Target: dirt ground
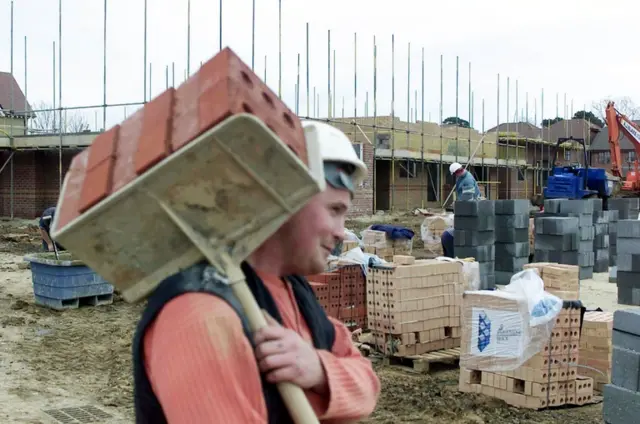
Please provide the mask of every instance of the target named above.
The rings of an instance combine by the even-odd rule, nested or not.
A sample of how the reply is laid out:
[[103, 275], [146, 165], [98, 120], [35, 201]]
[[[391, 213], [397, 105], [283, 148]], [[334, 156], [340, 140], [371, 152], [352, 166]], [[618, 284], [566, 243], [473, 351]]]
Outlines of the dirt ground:
[[[60, 423], [45, 415], [44, 410], [92, 405], [112, 416], [103, 423], [115, 424], [132, 422], [131, 340], [135, 324], [142, 310], [142, 305], [130, 305], [117, 298], [112, 305], [57, 312], [34, 305], [30, 270], [24, 266], [23, 255], [40, 249], [37, 227], [34, 221], [0, 221], [0, 382], [0, 423]], [[456, 370], [446, 370], [428, 375], [415, 374], [401, 369], [375, 364], [384, 388], [377, 409], [367, 423], [408, 423], [501, 424], [551, 424], [561, 420], [566, 424], [601, 423], [601, 405], [542, 412], [522, 410], [506, 406], [503, 402], [482, 396], [458, 393], [456, 386], [458, 374]], [[617, 309], [615, 285], [609, 283], [605, 274], [583, 283], [583, 301], [590, 307], [601, 307], [606, 310]], [[358, 232], [373, 222], [388, 222], [419, 229], [421, 218], [391, 215], [375, 217], [348, 222], [348, 226]], [[417, 245], [416, 256], [421, 251]]]

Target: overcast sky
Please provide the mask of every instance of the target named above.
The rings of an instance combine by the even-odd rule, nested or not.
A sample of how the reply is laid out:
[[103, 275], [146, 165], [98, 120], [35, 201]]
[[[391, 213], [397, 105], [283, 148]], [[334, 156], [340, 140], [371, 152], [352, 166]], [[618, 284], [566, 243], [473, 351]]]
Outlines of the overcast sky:
[[[444, 118], [456, 115], [456, 56], [459, 56], [459, 117], [469, 119], [469, 62], [475, 102], [472, 124], [482, 130], [482, 99], [485, 103], [485, 126], [488, 130], [498, 120], [497, 77], [500, 73], [500, 122], [526, 112], [526, 92], [530, 120], [542, 118], [541, 92], [544, 88], [544, 117], [556, 117], [556, 94], [560, 116], [574, 112], [606, 97], [629, 97], [640, 105], [640, 56], [634, 52], [640, 29], [622, 20], [636, 9], [630, 0], [619, 0], [610, 8], [605, 3], [570, 0], [539, 0], [535, 2], [504, 0], [411, 1], [353, 0], [282, 0], [282, 96], [294, 111], [296, 102], [297, 54], [301, 55], [299, 114], [307, 115], [305, 23], [310, 25], [310, 92], [318, 92], [321, 116], [327, 116], [327, 31], [331, 29], [331, 50], [336, 50], [336, 115], [342, 115], [343, 97], [346, 116], [365, 114], [365, 96], [369, 92], [369, 115], [373, 114], [373, 37], [377, 44], [377, 115], [390, 114], [392, 101], [392, 63], [391, 40], [395, 33], [395, 115], [406, 121], [408, 96], [413, 109], [418, 89], [418, 120], [422, 114], [421, 50], [425, 49], [424, 119], [438, 122], [440, 102], [440, 54], [444, 55]], [[103, 20], [104, 4], [102, 0], [62, 0], [62, 106], [102, 105], [103, 101]], [[53, 102], [53, 42], [56, 41], [56, 103], [58, 99], [58, 0], [15, 0], [13, 71], [23, 90], [27, 85], [30, 103]], [[138, 102], [144, 100], [144, 0], [108, 0], [107, 23], [107, 104]], [[187, 66], [187, 0], [148, 0], [147, 75], [151, 63], [153, 72], [148, 80], [153, 97], [166, 89], [165, 69], [175, 66], [175, 85], [183, 81]], [[255, 70], [263, 78], [267, 56], [267, 83], [278, 92], [278, 0], [256, 0]], [[191, 0], [191, 73], [219, 50], [219, 0]], [[252, 59], [252, 0], [223, 0], [222, 45], [232, 47], [250, 66]], [[10, 0], [0, 0], [0, 70], [10, 71]], [[107, 114], [107, 127], [124, 119], [124, 108], [109, 108]], [[102, 127], [102, 111], [83, 110], [92, 127]], [[354, 34], [357, 34], [357, 102], [354, 102]], [[26, 83], [24, 37], [28, 38]], [[408, 43], [411, 43], [410, 69], [408, 65]], [[509, 98], [507, 94], [507, 76], [510, 80]], [[516, 110], [516, 80], [519, 90]], [[314, 114], [312, 99], [309, 114]]]

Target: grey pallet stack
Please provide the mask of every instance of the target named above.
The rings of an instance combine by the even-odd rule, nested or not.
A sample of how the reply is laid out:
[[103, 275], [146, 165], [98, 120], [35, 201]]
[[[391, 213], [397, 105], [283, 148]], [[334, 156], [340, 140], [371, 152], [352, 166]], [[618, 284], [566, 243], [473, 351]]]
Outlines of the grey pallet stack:
[[617, 223], [619, 220], [619, 211], [615, 210], [608, 210], [609, 218], [609, 266], [612, 267], [617, 265]]
[[603, 413], [605, 424], [625, 424], [636, 423], [640, 421], [640, 311], [621, 310], [614, 313], [612, 341], [613, 346], [611, 376], [611, 384], [605, 385], [603, 393], [604, 398]]
[[618, 304], [635, 305], [640, 306], [640, 221], [631, 219], [627, 220], [619, 220], [617, 224], [618, 246], [619, 251], [617, 259], [617, 274], [616, 283], [618, 287]]
[[609, 221], [610, 215], [609, 211], [594, 210], [593, 217], [594, 232], [595, 234], [593, 243], [594, 261], [593, 272], [599, 273], [608, 272], [610, 259], [609, 254], [610, 239], [609, 230]]
[[614, 210], [618, 211], [619, 215], [619, 219], [637, 219], [640, 212], [640, 198], [619, 198], [615, 199], [608, 199], [608, 210]]
[[595, 228], [593, 222], [594, 210], [602, 210], [602, 202], [598, 199], [573, 200], [561, 199], [545, 200], [545, 212], [536, 216], [535, 227], [536, 232], [535, 241], [535, 262], [553, 262], [579, 266], [579, 279], [585, 279], [592, 278], [595, 259], [594, 248]]
[[495, 276], [496, 284], [509, 284], [511, 277], [516, 273], [522, 271], [524, 265], [528, 263], [530, 250], [529, 247], [529, 216], [530, 204], [529, 200], [495, 200], [496, 225], [495, 232], [496, 236], [495, 241]]
[[488, 200], [471, 201], [461, 200], [454, 203], [454, 253], [458, 258], [473, 257], [479, 264], [481, 289], [495, 288], [495, 234], [496, 222], [494, 201]]

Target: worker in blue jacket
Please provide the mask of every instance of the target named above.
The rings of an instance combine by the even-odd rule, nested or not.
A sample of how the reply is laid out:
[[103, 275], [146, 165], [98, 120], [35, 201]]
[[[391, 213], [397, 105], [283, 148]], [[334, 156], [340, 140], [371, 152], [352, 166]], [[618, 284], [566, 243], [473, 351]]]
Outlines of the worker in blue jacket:
[[450, 174], [456, 177], [455, 190], [457, 200], [478, 200], [481, 196], [480, 190], [476, 181], [472, 174], [466, 170], [464, 168], [460, 163], [454, 162], [449, 167]]
[[453, 236], [454, 229], [453, 227], [449, 227], [442, 233], [441, 237], [441, 241], [443, 252], [443, 256], [450, 258], [455, 258], [454, 251], [454, 234]]

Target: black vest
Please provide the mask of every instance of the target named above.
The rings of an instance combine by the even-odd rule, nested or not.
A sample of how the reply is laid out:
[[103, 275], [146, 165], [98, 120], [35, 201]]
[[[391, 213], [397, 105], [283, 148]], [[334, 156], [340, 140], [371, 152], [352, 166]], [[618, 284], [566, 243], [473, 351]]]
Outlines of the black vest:
[[[153, 322], [164, 305], [177, 296], [190, 292], [202, 292], [217, 296], [225, 300], [239, 314], [246, 335], [253, 344], [247, 320], [242, 308], [229, 286], [222, 282], [223, 278], [207, 262], [202, 262], [168, 278], [161, 283], [151, 296], [139, 322], [133, 341], [134, 399], [137, 424], [166, 424], [167, 420], [160, 404], [154, 393], [145, 369], [144, 358], [144, 337], [146, 330]], [[311, 287], [304, 277], [290, 276], [285, 279], [290, 283], [300, 311], [311, 333], [315, 349], [331, 350], [335, 339], [335, 329], [317, 300]], [[282, 318], [273, 298], [261, 280], [248, 264], [243, 263], [242, 268], [249, 286], [259, 306], [266, 311], [282, 325]], [[265, 376], [261, 375], [263, 393], [268, 413], [268, 424], [293, 423], [275, 384], [266, 381]]]

